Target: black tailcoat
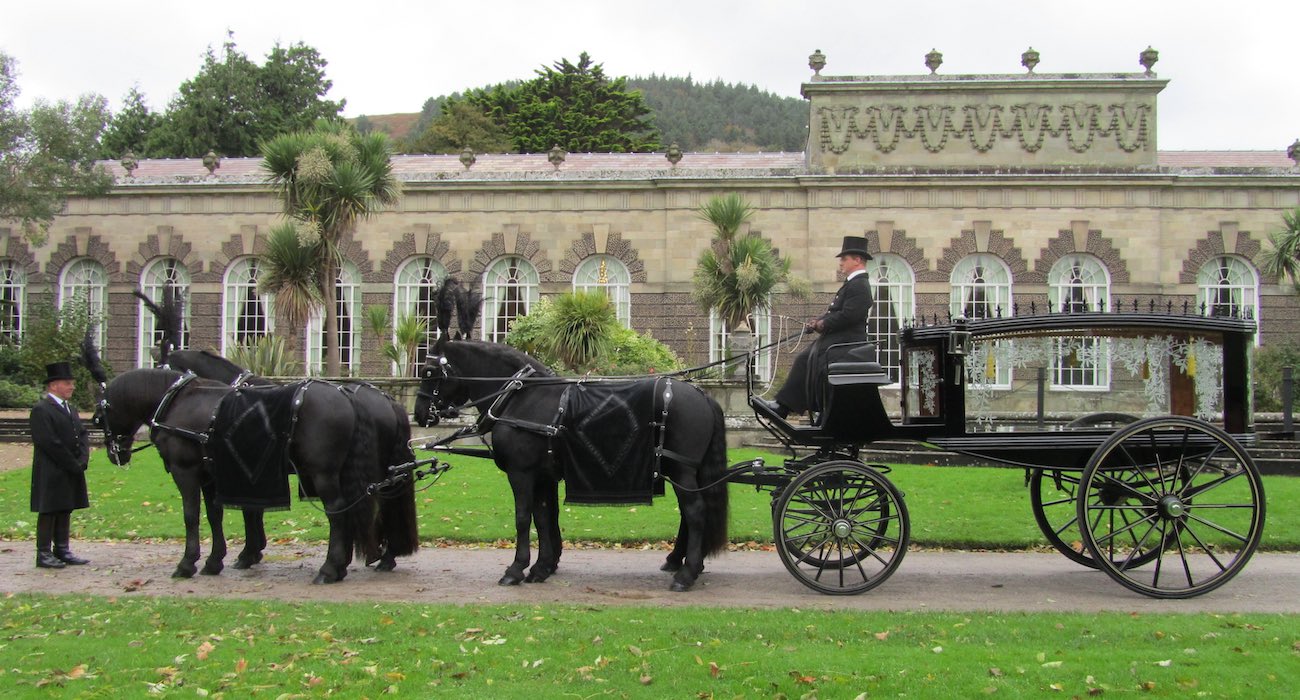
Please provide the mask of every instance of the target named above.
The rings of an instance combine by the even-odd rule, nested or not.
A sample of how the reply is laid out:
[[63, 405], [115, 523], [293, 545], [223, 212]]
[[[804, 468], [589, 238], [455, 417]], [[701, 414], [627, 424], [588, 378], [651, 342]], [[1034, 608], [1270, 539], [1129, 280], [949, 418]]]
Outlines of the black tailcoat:
[[85, 476], [89, 457], [89, 435], [75, 411], [67, 412], [47, 394], [30, 411], [30, 425], [33, 447], [31, 498], [31, 511], [39, 513], [55, 513], [90, 507]]
[[826, 312], [818, 318], [823, 322], [821, 337], [807, 347], [796, 356], [785, 384], [775, 397], [778, 402], [795, 412], [819, 409], [817, 397], [809, 395], [809, 387], [819, 391], [820, 380], [827, 362], [826, 351], [833, 345], [841, 343], [859, 343], [867, 341], [867, 319], [874, 302], [867, 273], [862, 273], [845, 282], [837, 292]]

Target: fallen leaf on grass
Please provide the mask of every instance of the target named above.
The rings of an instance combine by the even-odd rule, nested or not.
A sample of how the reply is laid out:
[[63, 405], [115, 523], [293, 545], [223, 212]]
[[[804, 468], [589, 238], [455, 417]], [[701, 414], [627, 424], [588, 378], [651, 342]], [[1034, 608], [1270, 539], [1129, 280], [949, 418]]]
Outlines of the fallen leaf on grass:
[[207, 641], [205, 641], [197, 648], [195, 655], [199, 660], [206, 660], [211, 651], [215, 649], [214, 645]]
[[714, 678], [718, 678], [721, 672], [719, 667], [717, 663], [710, 661], [709, 664], [710, 675]]

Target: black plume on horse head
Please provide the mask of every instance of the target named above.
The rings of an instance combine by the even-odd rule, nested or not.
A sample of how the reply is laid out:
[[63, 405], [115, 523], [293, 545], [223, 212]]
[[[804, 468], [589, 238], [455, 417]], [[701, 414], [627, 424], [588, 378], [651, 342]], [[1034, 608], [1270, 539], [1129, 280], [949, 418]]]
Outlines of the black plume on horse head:
[[88, 327], [81, 346], [83, 364], [97, 383], [102, 387], [108, 382], [107, 374], [102, 364], [98, 350], [94, 342], [93, 327]]
[[480, 311], [482, 296], [478, 291], [462, 288], [457, 300], [458, 327], [459, 325], [458, 339], [467, 339], [472, 337], [472, 331]]
[[162, 288], [162, 299], [160, 303], [154, 302], [139, 288], [133, 290], [133, 294], [141, 300], [154, 316], [156, 320], [156, 326], [162, 337], [159, 343], [159, 364], [165, 365], [171, 351], [182, 347], [183, 323], [183, 300], [181, 291], [178, 287], [168, 284]]
[[437, 322], [440, 337], [449, 337], [450, 327], [457, 303], [457, 299], [462, 290], [459, 281], [454, 277], [448, 277], [439, 289], [436, 296]]

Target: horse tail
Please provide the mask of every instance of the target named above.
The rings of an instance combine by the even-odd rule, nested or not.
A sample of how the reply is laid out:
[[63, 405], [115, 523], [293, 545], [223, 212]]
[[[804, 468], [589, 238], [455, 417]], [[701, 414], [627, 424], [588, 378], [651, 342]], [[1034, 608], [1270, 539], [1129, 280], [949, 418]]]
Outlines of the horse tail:
[[352, 442], [340, 476], [340, 484], [345, 502], [351, 504], [347, 511], [346, 520], [353, 535], [355, 554], [368, 563], [379, 558], [379, 546], [375, 516], [371, 498], [367, 498], [367, 491], [380, 462], [373, 417], [359, 405], [351, 394], [340, 392], [349, 401], [354, 419]]
[[724, 478], [728, 467], [725, 418], [720, 403], [705, 395], [713, 414], [713, 431], [701, 465], [700, 484], [714, 484], [703, 491], [706, 518], [704, 538], [704, 555], [709, 556], [724, 552], [728, 546], [729, 500], [728, 482]]
[[[387, 554], [394, 556], [405, 556], [415, 553], [419, 549], [414, 479], [407, 479], [391, 489], [380, 492], [378, 508], [379, 534], [385, 544]], [[410, 424], [404, 408], [391, 401], [396, 427], [394, 441], [395, 449], [390, 453], [394, 464], [415, 462], [415, 456], [409, 445], [410, 435]], [[382, 465], [386, 470], [389, 465]]]

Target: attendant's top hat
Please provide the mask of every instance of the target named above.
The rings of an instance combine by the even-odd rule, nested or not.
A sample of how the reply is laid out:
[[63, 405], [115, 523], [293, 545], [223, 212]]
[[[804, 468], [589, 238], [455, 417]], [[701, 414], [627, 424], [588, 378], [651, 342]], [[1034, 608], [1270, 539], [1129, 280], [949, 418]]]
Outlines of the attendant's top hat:
[[45, 382], [47, 384], [57, 380], [70, 380], [74, 379], [71, 367], [68, 362], [57, 362], [46, 365], [47, 376]]
[[865, 237], [859, 236], [846, 236], [843, 238], [842, 249], [836, 256], [837, 258], [849, 254], [859, 255], [865, 260], [869, 260], [873, 259], [867, 250], [867, 242]]

